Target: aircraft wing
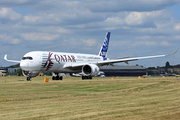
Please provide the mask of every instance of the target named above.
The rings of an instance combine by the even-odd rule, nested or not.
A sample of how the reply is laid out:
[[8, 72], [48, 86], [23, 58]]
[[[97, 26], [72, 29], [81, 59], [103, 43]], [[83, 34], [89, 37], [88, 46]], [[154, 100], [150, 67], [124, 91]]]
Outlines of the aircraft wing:
[[128, 58], [118, 59], [112, 60], [100, 61], [96, 64], [99, 65], [101, 65], [99, 66], [106, 64], [111, 64], [115, 63], [124, 62], [128, 64], [128, 61], [133, 61], [141, 59], [154, 58], [158, 57], [162, 57], [169, 56], [174, 54], [179, 50], [177, 49], [174, 53], [170, 54], [162, 55], [148, 56], [142, 57]]
[[64, 65], [63, 69], [64, 68], [68, 68], [71, 69], [75, 68], [73, 69], [79, 68], [85, 65], [90, 64], [96, 64], [98, 66], [108, 65], [108, 64], [112, 65], [114, 63], [124, 62], [128, 64], [128, 61], [133, 61], [141, 59], [153, 58], [162, 57], [169, 56], [174, 54], [179, 50], [177, 49], [174, 53], [170, 54], [162, 55], [148, 56], [142, 57], [138, 57], [132, 58], [128, 57], [117, 59], [111, 60], [99, 61], [87, 63], [88, 62], [80, 63], [72, 63], [68, 64], [68, 63]]
[[7, 57], [7, 53], [4, 57], [4, 61], [5, 60], [9, 62], [11, 62], [20, 63], [21, 61], [12, 60], [8, 60]]

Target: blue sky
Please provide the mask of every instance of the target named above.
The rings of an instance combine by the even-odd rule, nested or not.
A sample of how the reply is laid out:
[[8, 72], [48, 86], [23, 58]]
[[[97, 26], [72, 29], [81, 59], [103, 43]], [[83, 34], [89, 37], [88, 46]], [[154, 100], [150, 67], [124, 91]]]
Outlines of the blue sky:
[[19, 13], [24, 16], [29, 14], [33, 14], [34, 10], [29, 8], [23, 8], [17, 7], [13, 7], [12, 10], [18, 13]]
[[[180, 0], [110, 0], [67, 0], [53, 0], [53, 2], [48, 0], [1, 0], [0, 3], [0, 57], [0, 66], [8, 66], [14, 64], [7, 62], [3, 59], [4, 55], [8, 53], [8, 59], [20, 60], [26, 52], [38, 50], [41, 51], [55, 51], [72, 52], [83, 53], [98, 54], [100, 47], [103, 43], [106, 32], [110, 31], [111, 33], [110, 44], [108, 53], [108, 57], [112, 59], [130, 56], [137, 57], [152, 55], [167, 54], [174, 52], [178, 48], [180, 47]], [[180, 58], [180, 50], [175, 55], [167, 57], [141, 60], [129, 62], [130, 65], [134, 65], [138, 64], [146, 67], [153, 66], [164, 66], [167, 61], [169, 61], [171, 65], [180, 64], [179, 60]], [[121, 65], [126, 65], [125, 63], [121, 63]]]
[[174, 12], [173, 17], [177, 19], [180, 19], [180, 4], [176, 4], [178, 5], [174, 5], [166, 8], [168, 9], [166, 10], [173, 10]]

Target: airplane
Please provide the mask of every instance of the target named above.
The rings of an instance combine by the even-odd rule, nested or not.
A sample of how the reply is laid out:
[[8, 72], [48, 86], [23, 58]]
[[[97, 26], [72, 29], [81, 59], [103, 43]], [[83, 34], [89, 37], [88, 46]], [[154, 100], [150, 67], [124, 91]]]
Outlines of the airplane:
[[129, 61], [133, 61], [141, 59], [152, 58], [169, 56], [175, 54], [178, 50], [178, 49], [173, 53], [172, 54], [160, 55], [151, 56], [139, 57], [131, 58], [133, 57], [126, 57], [117, 59], [113, 59], [111, 60], [107, 57], [107, 53], [109, 44], [110, 36], [110, 32], [107, 32], [103, 43], [102, 47], [101, 47], [98, 55], [89, 54], [71, 53], [60, 52], [42, 51], [34, 51], [26, 53], [20, 61], [12, 60], [8, 60], [7, 57], [7, 53], [4, 57], [5, 61], [11, 62], [20, 63], [20, 67], [24, 76], [27, 77], [27, 81], [31, 81], [31, 77], [35, 77], [41, 72], [51, 72], [57, 75], [52, 77], [52, 80], [62, 80], [64, 76], [59, 76], [59, 73], [82, 73], [82, 80], [87, 79], [91, 79], [99, 73], [101, 67], [105, 65], [112, 65], [112, 67], [114, 63], [125, 62], [127, 65]]

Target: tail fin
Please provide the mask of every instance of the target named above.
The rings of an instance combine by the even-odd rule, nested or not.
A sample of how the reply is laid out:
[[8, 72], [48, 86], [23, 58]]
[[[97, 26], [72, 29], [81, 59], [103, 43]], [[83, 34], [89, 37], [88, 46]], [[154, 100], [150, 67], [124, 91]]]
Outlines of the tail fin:
[[107, 32], [104, 40], [103, 46], [102, 46], [98, 55], [103, 57], [105, 61], [107, 58], [107, 54], [109, 43], [110, 36], [110, 32]]

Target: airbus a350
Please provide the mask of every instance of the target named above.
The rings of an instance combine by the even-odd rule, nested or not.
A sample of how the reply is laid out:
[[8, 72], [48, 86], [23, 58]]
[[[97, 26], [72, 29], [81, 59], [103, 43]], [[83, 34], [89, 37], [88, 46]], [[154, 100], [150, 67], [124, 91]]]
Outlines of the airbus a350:
[[175, 54], [177, 50], [172, 54], [160, 55], [141, 57], [136, 57], [134, 58], [130, 57], [126, 57], [117, 59], [113, 59], [111, 60], [107, 57], [108, 45], [109, 47], [110, 32], [107, 32], [104, 40], [103, 45], [100, 50], [98, 55], [87, 54], [71, 53], [60, 52], [42, 51], [34, 51], [26, 53], [20, 61], [12, 60], [8, 60], [7, 57], [7, 53], [4, 57], [5, 60], [11, 62], [20, 63], [20, 67], [22, 70], [23, 75], [27, 77], [27, 81], [30, 81], [32, 77], [36, 77], [40, 72], [52, 72], [56, 74], [54, 75], [57, 75], [52, 77], [53, 80], [61, 80], [64, 78], [61, 76], [59, 76], [59, 73], [81, 73], [82, 75], [82, 79], [92, 79], [92, 77], [97, 75], [100, 71], [100, 67], [106, 65], [112, 65], [115, 63], [124, 62], [128, 64], [128, 61], [133, 61], [141, 59], [152, 58], [168, 56]]

